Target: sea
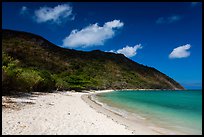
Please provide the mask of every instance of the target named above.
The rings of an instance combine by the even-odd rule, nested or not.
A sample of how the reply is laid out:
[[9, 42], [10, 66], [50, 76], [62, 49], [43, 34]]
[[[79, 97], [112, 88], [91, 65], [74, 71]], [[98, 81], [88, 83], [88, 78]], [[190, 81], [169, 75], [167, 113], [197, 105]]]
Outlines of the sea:
[[141, 90], [119, 90], [117, 91], [101, 93], [95, 95], [95, 99], [99, 102], [103, 104], [103, 106], [121, 115], [126, 118], [130, 116], [134, 119], [131, 119], [137, 121], [139, 120], [150, 124], [147, 126], [155, 126], [172, 131], [171, 133], [187, 134], [192, 135], [196, 134], [201, 135], [202, 133], [202, 90]]

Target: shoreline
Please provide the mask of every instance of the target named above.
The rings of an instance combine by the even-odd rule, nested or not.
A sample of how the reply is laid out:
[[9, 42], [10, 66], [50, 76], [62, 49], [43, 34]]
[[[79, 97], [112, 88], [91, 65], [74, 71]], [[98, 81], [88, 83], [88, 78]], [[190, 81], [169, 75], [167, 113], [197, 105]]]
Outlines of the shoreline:
[[[178, 91], [185, 90], [185, 91], [189, 89], [109, 89], [105, 90], [91, 90], [85, 93], [101, 93], [105, 92], [118, 91], [133, 91], [131, 90], [138, 91], [168, 91], [169, 90], [174, 91]], [[86, 89], [85, 91], [87, 91]]]
[[[95, 91], [95, 93], [90, 93], [87, 95], [82, 95], [81, 98], [92, 108], [96, 110], [96, 111], [105, 115], [109, 118], [110, 118], [117, 123], [123, 125], [129, 130], [133, 131], [136, 135], [160, 135], [165, 134], [160, 131], [158, 131], [155, 129], [151, 129], [146, 127], [148, 126], [143, 124], [145, 123], [135, 123], [122, 116], [122, 115], [107, 108], [103, 107], [103, 103], [99, 102], [91, 97], [94, 96], [97, 94], [105, 93], [110, 92], [114, 92], [118, 90], [103, 90], [101, 91]], [[132, 90], [134, 89], [130, 89], [128, 90]]]
[[[149, 122], [150, 121], [144, 121], [140, 120], [134, 121], [136, 119], [131, 119], [123, 116], [123, 115], [116, 111], [111, 110], [111, 108], [104, 107], [103, 103], [98, 101], [97, 99], [92, 96], [95, 96], [101, 93], [112, 92], [119, 91], [117, 90], [104, 90], [102, 91], [97, 91], [93, 93], [89, 93], [88, 95], [82, 95], [81, 97], [90, 107], [95, 109], [97, 112], [102, 113], [117, 123], [123, 125], [129, 130], [133, 131], [135, 133], [135, 131], [139, 130], [140, 132], [141, 133], [136, 133], [138, 135], [175, 135], [179, 134], [183, 135], [186, 133], [182, 133], [178, 131], [173, 131], [169, 129], [163, 128], [156, 125], [151, 126], [151, 128], [148, 126]], [[136, 90], [134, 89], [123, 89], [126, 90]], [[139, 117], [140, 117], [138, 114], [136, 115]], [[146, 90], [144, 89], [139, 89], [142, 90]]]
[[[108, 134], [115, 135], [135, 135], [131, 130], [126, 129], [124, 125], [121, 125], [115, 122], [111, 119], [105, 116], [104, 114], [96, 112], [95, 109], [91, 108], [87, 103], [82, 100], [81, 95], [86, 95], [89, 93], [84, 93], [65, 91], [67, 92], [61, 92], [47, 93], [42, 95], [17, 97], [18, 98], [10, 98], [9, 97], [10, 101], [7, 105], [10, 103], [16, 102], [17, 104], [21, 104], [20, 109], [10, 108], [2, 108], [2, 135], [110, 135]], [[4, 98], [6, 96], [2, 96], [2, 105]], [[33, 103], [27, 103], [31, 101]]]
[[126, 129], [130, 130], [136, 135], [162, 135], [162, 133], [158, 131], [153, 131], [155, 130], [148, 129], [144, 126], [139, 125], [142, 123], [136, 124], [126, 119], [121, 115], [117, 113], [107, 109], [102, 106], [102, 105], [91, 99], [91, 95], [82, 95], [81, 97], [83, 100], [85, 102], [92, 108], [96, 110], [98, 113], [102, 113], [102, 114], [106, 115], [106, 117], [112, 120], [118, 124], [123, 125], [124, 125]]
[[[136, 122], [125, 118], [121, 115], [110, 110], [109, 110], [92, 99], [91, 96], [94, 95], [107, 92], [113, 92], [117, 90], [99, 90], [95, 91], [83, 92], [61, 91], [56, 91], [52, 93], [39, 93], [30, 94], [33, 96], [26, 96], [14, 98], [10, 97], [11, 106], [13, 102], [17, 102], [21, 106], [17, 109], [2, 108], [2, 134], [7, 135], [11, 134], [24, 135], [36, 134], [41, 135], [50, 135], [54, 134], [63, 135], [102, 135], [106, 134], [119, 135], [151, 135], [170, 134], [166, 130], [158, 127], [148, 127], [148, 122], [146, 123], [138, 121]], [[2, 97], [2, 107], [4, 102], [3, 101], [6, 96]]]

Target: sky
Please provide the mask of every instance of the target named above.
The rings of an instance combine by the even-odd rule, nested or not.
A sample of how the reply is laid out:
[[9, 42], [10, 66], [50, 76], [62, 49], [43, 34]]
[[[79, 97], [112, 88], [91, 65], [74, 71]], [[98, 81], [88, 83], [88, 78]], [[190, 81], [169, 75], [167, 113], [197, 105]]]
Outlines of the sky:
[[30, 32], [41, 36], [60, 47], [85, 51], [98, 50], [123, 54], [132, 60], [141, 64], [153, 67], [172, 78], [178, 82], [187, 89], [202, 89], [202, 2], [126, 2], [54, 2], [2, 2], [2, 28]]

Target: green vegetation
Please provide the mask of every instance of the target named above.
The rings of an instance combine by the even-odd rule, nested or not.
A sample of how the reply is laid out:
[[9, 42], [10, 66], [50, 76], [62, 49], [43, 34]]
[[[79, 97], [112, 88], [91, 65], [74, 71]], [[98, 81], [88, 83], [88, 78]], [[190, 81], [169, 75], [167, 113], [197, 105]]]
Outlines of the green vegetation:
[[3, 58], [2, 77], [3, 93], [8, 92], [20, 92], [25, 91], [23, 92], [42, 91], [49, 91], [55, 88], [55, 81], [52, 77], [52, 76], [48, 71], [42, 70], [37, 70], [33, 68], [29, 68], [21, 67], [18, 60], [16, 60], [4, 53], [3, 54]]
[[47, 92], [54, 90], [75, 90], [77, 91], [95, 89], [117, 89], [140, 88], [144, 88], [148, 89], [152, 88], [163, 89], [184, 89], [178, 83], [164, 74], [153, 68], [142, 65], [132, 61], [121, 54], [107, 53], [98, 50], [87, 52], [65, 49], [58, 47], [41, 37], [29, 33], [7, 30], [3, 30], [2, 37], [3, 35], [2, 44], [2, 78], [3, 94], [7, 94], [13, 92], [30, 92], [34, 91]]

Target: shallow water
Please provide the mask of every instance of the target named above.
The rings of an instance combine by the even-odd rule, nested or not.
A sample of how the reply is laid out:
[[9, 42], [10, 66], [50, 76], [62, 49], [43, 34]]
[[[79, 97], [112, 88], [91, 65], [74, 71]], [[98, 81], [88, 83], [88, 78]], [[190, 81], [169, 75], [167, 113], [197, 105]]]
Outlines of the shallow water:
[[121, 113], [126, 117], [131, 116], [135, 117], [135, 120], [138, 119], [148, 122], [149, 126], [154, 125], [173, 131], [177, 131], [184, 134], [202, 134], [202, 90], [174, 91], [170, 91], [164, 90], [166, 91], [118, 91], [106, 93], [97, 94], [96, 98], [101, 102], [110, 107], [116, 111], [121, 114]]

